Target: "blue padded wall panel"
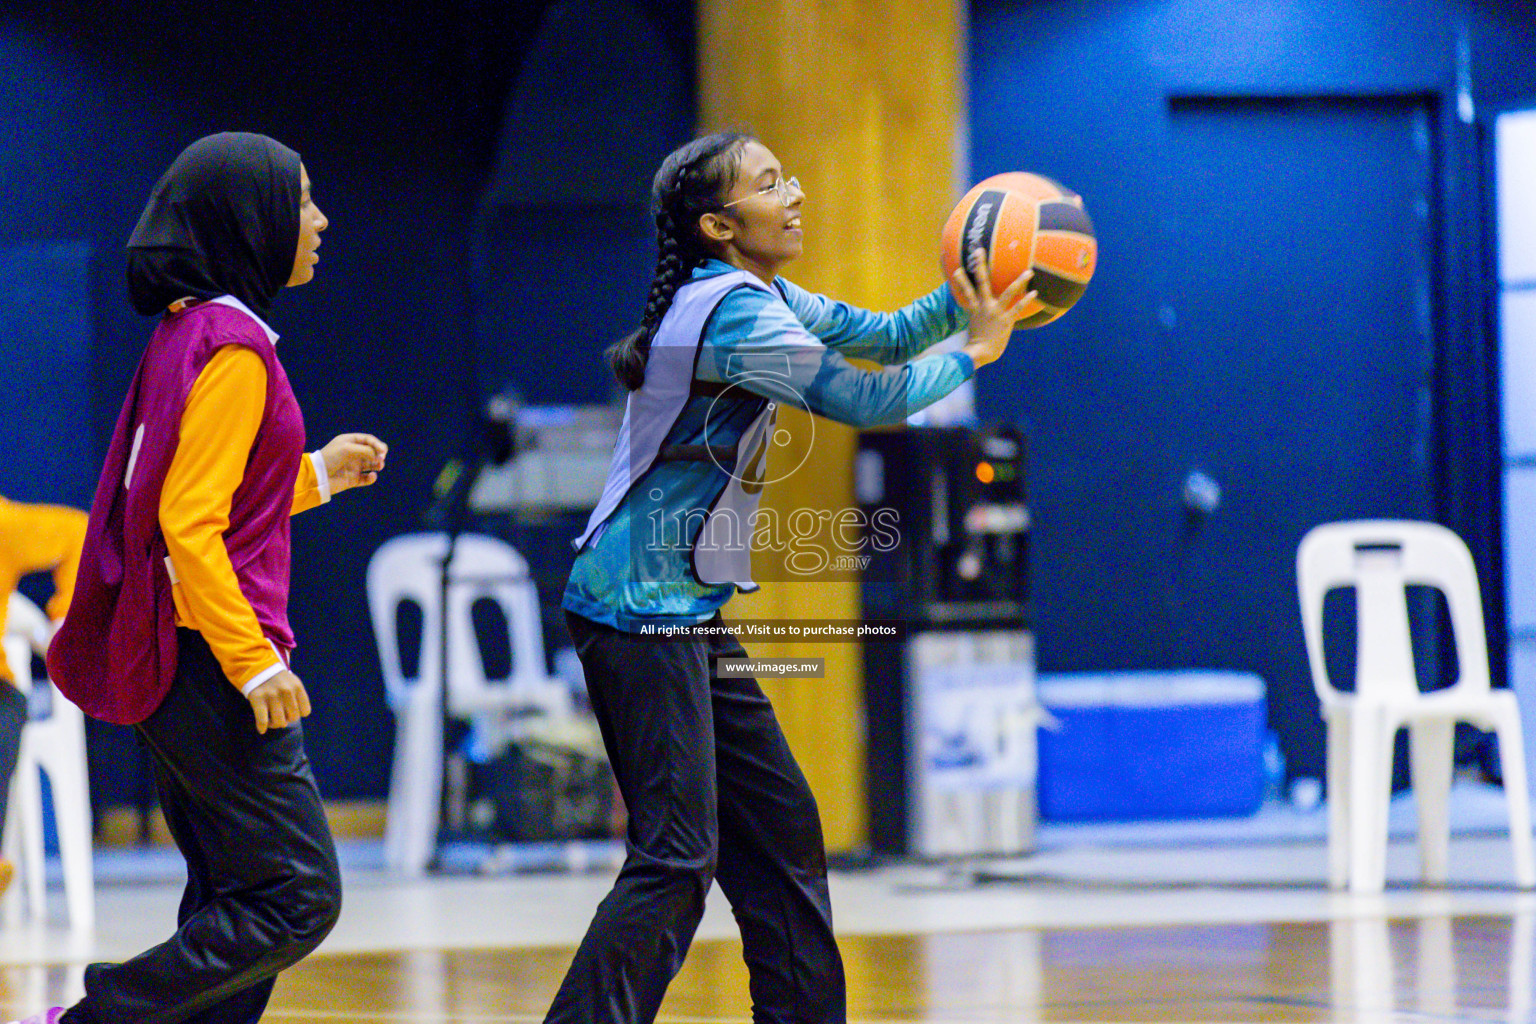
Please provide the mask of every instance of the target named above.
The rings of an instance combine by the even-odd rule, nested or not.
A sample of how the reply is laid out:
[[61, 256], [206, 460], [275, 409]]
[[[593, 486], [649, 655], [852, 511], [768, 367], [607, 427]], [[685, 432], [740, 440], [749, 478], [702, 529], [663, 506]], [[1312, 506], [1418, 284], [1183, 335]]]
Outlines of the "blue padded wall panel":
[[82, 242], [49, 242], [13, 246], [0, 250], [0, 382], [0, 493], [15, 500], [88, 506], [92, 494], [97, 456], [90, 429], [92, 327], [89, 272], [91, 248]]

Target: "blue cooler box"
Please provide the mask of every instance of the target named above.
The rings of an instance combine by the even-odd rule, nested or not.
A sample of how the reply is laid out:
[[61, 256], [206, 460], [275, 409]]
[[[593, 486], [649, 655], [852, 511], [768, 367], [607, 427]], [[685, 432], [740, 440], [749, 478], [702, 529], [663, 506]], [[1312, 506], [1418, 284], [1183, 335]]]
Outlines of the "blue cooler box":
[[1248, 815], [1258, 810], [1264, 793], [1262, 747], [1266, 728], [1265, 683], [1254, 674], [1204, 671], [1043, 674], [1038, 677], [1038, 701], [1059, 725], [1041, 729], [1039, 741], [1038, 804], [1042, 819], [1063, 821], [1191, 818]]

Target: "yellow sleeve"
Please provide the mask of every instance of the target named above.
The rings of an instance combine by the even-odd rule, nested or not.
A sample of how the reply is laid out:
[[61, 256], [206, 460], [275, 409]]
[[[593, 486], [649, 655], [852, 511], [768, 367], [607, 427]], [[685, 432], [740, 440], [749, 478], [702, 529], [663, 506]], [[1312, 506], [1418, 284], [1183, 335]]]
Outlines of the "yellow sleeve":
[[67, 612], [72, 598], [88, 521], [88, 514], [74, 508], [47, 506], [42, 509], [44, 516], [39, 531], [47, 534], [55, 555], [53, 570], [54, 591], [46, 606], [46, 611], [51, 620], [61, 620]]
[[300, 457], [299, 471], [295, 481], [295, 492], [290, 514], [294, 515], [328, 501], [330, 496], [328, 487], [323, 487], [319, 475], [320, 467], [316, 461], [316, 453], [306, 453]]
[[283, 669], [276, 651], [263, 634], [255, 614], [241, 590], [224, 542], [233, 495], [240, 485], [254, 440], [262, 423], [266, 399], [267, 372], [259, 355], [242, 345], [220, 347], [202, 371], [190, 391], [181, 419], [180, 439], [162, 488], [158, 517], [176, 579], [173, 590], [178, 622], [201, 632], [230, 681], [238, 688]]
[[[53, 571], [54, 593], [47, 603], [46, 612], [51, 619], [60, 619], [67, 612], [74, 588], [88, 517], [86, 513], [70, 507], [16, 503], [0, 497], [0, 634], [4, 633], [9, 596], [22, 576], [35, 572]], [[0, 679], [10, 680], [14, 678], [0, 651]]]

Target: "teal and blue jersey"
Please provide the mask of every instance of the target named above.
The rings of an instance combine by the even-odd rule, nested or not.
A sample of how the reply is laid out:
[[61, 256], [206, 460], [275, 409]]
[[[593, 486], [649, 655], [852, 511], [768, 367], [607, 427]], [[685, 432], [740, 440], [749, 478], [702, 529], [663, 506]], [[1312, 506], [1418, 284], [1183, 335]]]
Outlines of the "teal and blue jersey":
[[[667, 434], [664, 445], [731, 450], [769, 403], [779, 403], [860, 428], [895, 424], [952, 392], [974, 373], [974, 362], [963, 351], [923, 356], [925, 349], [965, 328], [968, 318], [945, 285], [894, 313], [874, 313], [805, 290], [779, 277], [768, 288], [739, 286], [724, 295], [705, 322], [692, 364], [694, 388]], [[729, 475], [717, 460], [702, 458], [652, 462], [577, 555], [562, 602], [567, 611], [632, 633], [649, 626], [697, 624], [709, 620], [736, 592], [735, 583], [702, 583], [694, 570], [690, 537], [668, 537], [668, 531], [698, 527]], [[737, 271], [723, 261], [710, 260], [695, 270], [689, 284]], [[848, 362], [849, 357], [875, 361], [882, 369], [863, 369]], [[648, 372], [658, 372], [658, 347], [653, 346]]]

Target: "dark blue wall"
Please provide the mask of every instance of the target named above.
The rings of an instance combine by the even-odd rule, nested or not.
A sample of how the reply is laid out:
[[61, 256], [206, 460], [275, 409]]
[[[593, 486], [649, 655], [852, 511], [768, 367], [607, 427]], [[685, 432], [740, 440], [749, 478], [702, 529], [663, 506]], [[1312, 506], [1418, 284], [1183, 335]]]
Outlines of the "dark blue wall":
[[[316, 281], [279, 297], [272, 319], [314, 446], [344, 430], [372, 430], [392, 445], [387, 478], [371, 491], [349, 494], [296, 520], [292, 620], [301, 645], [294, 664], [315, 697], [308, 744], [323, 791], [330, 797], [382, 796], [386, 788], [393, 739], [362, 587], [367, 559], [383, 539], [419, 528], [437, 472], [468, 431], [477, 397], [501, 384], [498, 358], [478, 355], [471, 239], [496, 169], [525, 144], [521, 134], [502, 135], [506, 103], [525, 54], [560, 44], [536, 37], [545, 3], [367, 4], [317, 2], [298, 7], [170, 2], [120, 11], [108, 5], [8, 4], [0, 24], [0, 249], [33, 242], [76, 242], [91, 250], [92, 421], [63, 442], [88, 450], [92, 484], [60, 498], [86, 505], [122, 395], [153, 323], [131, 313], [124, 296], [122, 246], [154, 181], [181, 148], [203, 133], [234, 128], [270, 133], [303, 154], [318, 203], [330, 219]], [[634, 244], [644, 251], [615, 259], [630, 271], [608, 290], [573, 281], [525, 288], [527, 302], [558, 292], [563, 322], [593, 325], [587, 351], [619, 331], [620, 309], [638, 309], [648, 282], [649, 238], [627, 225], [544, 240], [550, 264], [577, 271], [589, 250]], [[692, 116], [691, 34], [644, 5], [624, 15], [626, 28], [654, 21], [651, 68], [626, 82], [626, 103], [648, 107], [686, 135]], [[580, 131], [541, 138], [535, 159], [569, 184], [572, 202], [613, 203], [613, 181], [594, 189]], [[98, 803], [133, 799], [131, 742], [123, 731], [93, 725], [92, 752]], [[603, 397], [592, 360], [542, 360], [539, 383], [553, 396]], [[509, 350], [566, 345], [572, 332], [521, 329], [487, 340]], [[616, 5], [566, 2], [557, 23], [602, 29]], [[584, 80], [560, 80], [573, 107], [600, 100]], [[46, 454], [12, 442], [0, 433], [0, 456], [46, 462]], [[22, 361], [14, 392], [42, 389], [45, 376]], [[644, 202], [648, 172], [628, 184], [627, 203]], [[27, 413], [8, 406], [0, 420]]]
[[84, 243], [47, 242], [0, 246], [0, 281], [4, 282], [4, 300], [0, 302], [0, 368], [0, 405], [5, 457], [0, 457], [0, 493], [15, 501], [83, 506], [90, 500], [97, 470], [90, 441], [92, 340], [90, 279], [91, 249]]
[[[551, 5], [507, 105], [495, 175], [480, 203], [474, 225], [472, 266], [479, 377], [487, 392], [509, 386], [535, 404], [609, 401], [617, 387], [600, 356], [604, 348], [634, 327], [655, 269], [654, 228], [649, 209], [651, 177], [668, 152], [689, 138], [694, 125], [690, 5], [612, 0], [606, 3], [560, 2]], [[557, 372], [551, 372], [554, 352], [559, 352]]]
[[[438, 467], [459, 445], [480, 397], [515, 379], [537, 400], [594, 400], [609, 392], [592, 359], [642, 302], [652, 255], [644, 209], [646, 177], [691, 122], [692, 39], [686, 4], [559, 2], [536, 37], [538, 4], [358, 5], [318, 2], [250, 22], [247, 8], [176, 1], [119, 14], [108, 7], [10, 3], [0, 19], [0, 249], [55, 241], [87, 246], [91, 256], [92, 422], [86, 435], [95, 465], [149, 327], [123, 301], [121, 246], [154, 179], [182, 146], [202, 133], [233, 127], [270, 132], [302, 152], [331, 225], [316, 283], [283, 296], [273, 318], [315, 442], [347, 429], [373, 429], [394, 446], [388, 481], [298, 520], [293, 620], [303, 643], [297, 665], [316, 695], [310, 748], [328, 796], [382, 794], [392, 735], [361, 591], [366, 558], [383, 538], [417, 527]], [[1186, 593], [1178, 574], [1205, 535], [1183, 530], [1176, 492], [1184, 455], [1164, 442], [1171, 409], [1196, 393], [1175, 374], [1159, 312], [1168, 281], [1162, 199], [1176, 189], [1167, 148], [1171, 96], [1405, 96], [1432, 112], [1436, 281], [1428, 494], [1435, 513], [1470, 539], [1482, 568], [1491, 624], [1501, 623], [1492, 337], [1488, 308], [1484, 130], [1495, 110], [1536, 99], [1530, 5], [1372, 0], [1351, 5], [1193, 0], [1005, 3], [982, 0], [972, 12], [972, 177], [1019, 168], [1049, 172], [1086, 194], [1104, 246], [1100, 273], [1082, 304], [1060, 323], [1021, 338], [1008, 360], [979, 378], [983, 413], [1029, 426], [1039, 530], [1035, 550], [1042, 669], [1157, 667], [1189, 661], [1188, 625], [1148, 611], [1220, 601], [1231, 595]], [[1294, 656], [1260, 664], [1287, 716], [1311, 716], [1292, 602], [1278, 602], [1269, 619], [1202, 623], [1233, 630], [1227, 649], [1262, 646]], [[1468, 125], [1457, 116], [1459, 38], [1477, 117]], [[1292, 768], [1316, 773], [1316, 745], [1293, 738]], [[1267, 412], [1259, 402], [1226, 430], [1264, 431]], [[92, 737], [98, 756], [122, 757], [121, 737], [104, 729]], [[523, 53], [537, 76], [517, 81]], [[109, 798], [123, 785], [99, 778]]]
[[[1329, 5], [1275, 0], [1239, 4], [1210, 0], [1009, 3], [984, 0], [973, 5], [971, 95], [972, 179], [1015, 168], [1049, 173], [1084, 194], [1102, 243], [1098, 276], [1080, 304], [1059, 323], [1018, 337], [1010, 371], [978, 376], [983, 414], [1025, 422], [1031, 440], [1040, 666], [1044, 671], [1216, 666], [1255, 670], [1265, 677], [1292, 773], [1321, 774], [1320, 724], [1306, 671], [1289, 558], [1305, 528], [1325, 518], [1417, 514], [1440, 518], [1468, 539], [1480, 564], [1491, 626], [1502, 623], [1493, 334], [1488, 329], [1487, 183], [1481, 175], [1485, 128], [1498, 108], [1536, 97], [1536, 53], [1529, 5], [1394, 0]], [[1178, 223], [1174, 212], [1193, 208], [1181, 170], [1175, 114], [1181, 101], [1222, 112], [1313, 100], [1370, 106], [1377, 99], [1428, 113], [1430, 336], [1422, 379], [1405, 395], [1377, 461], [1386, 466], [1421, 466], [1423, 477], [1390, 497], [1371, 493], [1363, 466], [1358, 492], [1295, 472], [1319, 451], [1222, 467], [1228, 502], [1208, 523], [1189, 520], [1178, 497], [1182, 476], [1228, 436], [1262, 437], [1290, 409], [1267, 398], [1264, 379], [1233, 370], [1252, 362], [1249, 352], [1190, 365], [1171, 295], [1230, 274], [1230, 247], [1190, 240], [1222, 223]], [[1350, 345], [1351, 338], [1332, 334], [1326, 295], [1296, 311], [1297, 349], [1269, 360], [1275, 393], [1320, 365], [1307, 349]], [[1265, 294], [1280, 283], [1257, 280], [1229, 309], [1231, 345], [1245, 345], [1243, 325], [1270, 311]], [[1263, 170], [1248, 160], [1217, 161], [1223, 194], [1264, 188]], [[1341, 409], [1379, 383], [1366, 372], [1325, 382]], [[1245, 494], [1286, 494], [1295, 507], [1244, 508]], [[1358, 201], [1385, 202], [1402, 184], [1384, 179]], [[1459, 114], [1458, 93], [1464, 83], [1477, 107], [1469, 124]], [[1225, 382], [1244, 395], [1209, 409]], [[1188, 427], [1207, 408], [1209, 425], [1202, 439]], [[1295, 238], [1294, 258], [1309, 259], [1304, 239]], [[1269, 551], [1261, 571], [1251, 552]]]

